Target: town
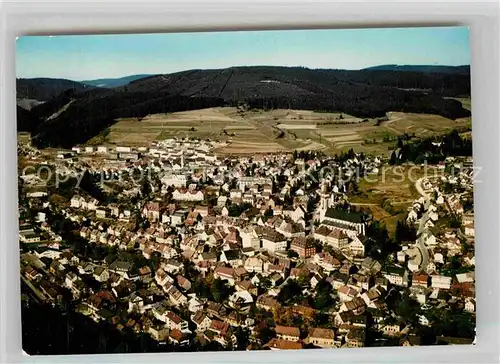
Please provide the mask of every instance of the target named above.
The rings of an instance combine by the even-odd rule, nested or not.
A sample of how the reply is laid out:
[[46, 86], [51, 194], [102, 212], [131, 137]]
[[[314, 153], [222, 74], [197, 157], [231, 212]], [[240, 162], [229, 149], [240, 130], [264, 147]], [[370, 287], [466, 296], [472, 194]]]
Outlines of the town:
[[154, 142], [150, 147], [104, 146], [85, 146], [64, 150], [39, 150], [26, 143], [19, 143], [20, 168], [19, 185], [19, 234], [24, 305], [36, 302], [66, 309], [125, 334], [147, 334], [159, 349], [170, 350], [273, 350], [378, 346], [411, 346], [441, 344], [471, 344], [475, 342], [475, 304], [473, 188], [474, 171], [471, 156], [450, 156], [433, 167], [440, 173], [414, 180], [416, 195], [393, 233], [375, 218], [367, 205], [350, 203], [363, 177], [377, 175], [390, 164], [388, 158], [349, 151], [332, 157], [316, 151], [251, 155], [220, 155], [214, 152], [221, 142], [177, 138]]

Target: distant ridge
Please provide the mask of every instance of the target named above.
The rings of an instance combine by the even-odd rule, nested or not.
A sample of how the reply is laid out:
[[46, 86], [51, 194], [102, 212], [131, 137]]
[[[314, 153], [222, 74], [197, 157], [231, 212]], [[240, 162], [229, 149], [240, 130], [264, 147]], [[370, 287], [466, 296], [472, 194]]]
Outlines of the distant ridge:
[[388, 64], [386, 65], [382, 65], [374, 66], [362, 69], [362, 70], [366, 70], [395, 71], [418, 72], [425, 73], [438, 73], [461, 74], [470, 74], [470, 66], [468, 65], [455, 66], [437, 65], [406, 65]]
[[123, 86], [129, 84], [130, 82], [157, 75], [155, 74], [138, 74], [136, 75], [132, 75], [119, 78], [107, 78], [90, 80], [80, 81], [80, 83], [96, 87], [112, 88], [117, 87]]
[[[251, 66], [239, 66], [222, 69], [194, 69], [168, 74], [145, 77], [118, 87], [96, 87], [70, 81], [62, 86], [68, 85], [59, 96], [46, 99], [30, 96], [36, 100], [45, 102], [32, 108], [27, 114], [18, 109], [20, 119], [27, 120], [20, 126], [31, 131], [33, 144], [39, 147], [68, 147], [85, 142], [121, 118], [130, 117], [142, 118], [146, 115], [215, 107], [244, 105], [251, 109], [295, 109], [331, 112], [341, 112], [361, 118], [384, 117], [388, 111], [435, 114], [454, 119], [470, 116], [470, 111], [463, 108], [461, 102], [449, 98], [470, 96], [470, 75], [445, 72], [397, 72], [386, 70], [355, 70], [310, 69], [303, 67]], [[22, 92], [24, 84], [18, 80], [18, 93]], [[40, 85], [43, 89], [49, 83], [46, 78]], [[55, 80], [56, 86], [62, 80]]]
[[95, 87], [67, 79], [45, 78], [19, 78], [16, 80], [17, 100], [26, 99], [42, 101], [47, 101], [52, 99], [64, 92], [68, 90], [79, 92], [91, 89]]

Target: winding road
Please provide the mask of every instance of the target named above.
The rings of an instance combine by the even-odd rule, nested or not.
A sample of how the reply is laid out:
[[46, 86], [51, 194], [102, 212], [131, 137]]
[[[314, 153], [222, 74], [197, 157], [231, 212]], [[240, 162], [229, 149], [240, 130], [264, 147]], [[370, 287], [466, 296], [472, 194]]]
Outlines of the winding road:
[[[419, 272], [425, 270], [429, 262], [429, 251], [422, 236], [417, 239], [418, 246], [422, 259], [422, 260]], [[415, 182], [415, 187], [418, 192], [426, 201], [430, 201], [430, 196], [423, 190], [422, 183], [425, 178], [426, 177], [422, 177]], [[423, 227], [424, 221], [421, 218], [419, 225], [419, 232]]]
[[415, 182], [415, 186], [418, 193], [428, 201], [430, 200], [430, 196], [425, 192], [422, 186], [422, 181], [427, 178], [423, 177], [422, 177]]

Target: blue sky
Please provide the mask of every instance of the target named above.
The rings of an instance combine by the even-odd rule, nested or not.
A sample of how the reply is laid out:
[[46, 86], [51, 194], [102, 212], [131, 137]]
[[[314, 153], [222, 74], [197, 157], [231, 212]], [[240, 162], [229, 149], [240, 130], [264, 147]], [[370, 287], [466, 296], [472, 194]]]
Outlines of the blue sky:
[[470, 64], [469, 31], [467, 27], [436, 27], [432, 28], [396, 28], [328, 30], [258, 31], [113, 35], [28, 36], [19, 38], [17, 42], [16, 76], [25, 78], [40, 77], [63, 78], [79, 80], [120, 77], [134, 74], [151, 73], [168, 73], [191, 69], [221, 68], [242, 65], [303, 66], [313, 68], [357, 69], [382, 64], [412, 64], [461, 65]]

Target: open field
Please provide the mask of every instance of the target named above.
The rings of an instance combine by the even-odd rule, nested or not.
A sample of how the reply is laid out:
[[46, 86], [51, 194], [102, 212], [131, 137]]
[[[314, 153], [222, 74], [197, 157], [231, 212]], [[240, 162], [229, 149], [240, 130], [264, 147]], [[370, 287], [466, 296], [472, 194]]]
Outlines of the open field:
[[302, 150], [321, 150], [333, 154], [353, 148], [360, 152], [388, 155], [395, 144], [398, 136], [406, 133], [411, 135], [424, 136], [446, 133], [454, 128], [465, 128], [470, 126], [470, 118], [461, 119], [454, 121], [437, 115], [415, 114], [395, 112], [390, 113], [389, 120], [377, 123], [376, 119], [361, 119], [338, 113], [321, 113], [304, 110], [287, 110], [283, 109], [266, 111], [260, 110], [245, 111], [235, 108], [213, 108], [164, 114], [149, 115], [141, 120], [134, 118], [122, 118], [104, 132], [92, 139], [89, 144], [101, 144], [139, 146], [148, 146], [152, 141], [175, 137], [196, 137], [204, 139], [210, 138], [228, 142], [227, 146], [217, 151], [222, 154], [226, 153], [230, 154], [237, 153], [245, 154]]
[[438, 175], [440, 172], [435, 168], [428, 166], [425, 168], [421, 166], [386, 166], [381, 169], [377, 175], [370, 175], [366, 178], [360, 180], [358, 194], [349, 198], [354, 204], [369, 210], [373, 214], [374, 218], [386, 224], [389, 233], [394, 233], [397, 221], [406, 216], [407, 210], [414, 200], [420, 197], [414, 186], [415, 182], [421, 177]]
[[30, 134], [27, 132], [18, 132], [17, 135], [17, 139], [19, 143], [25, 144], [29, 142], [30, 140]]

